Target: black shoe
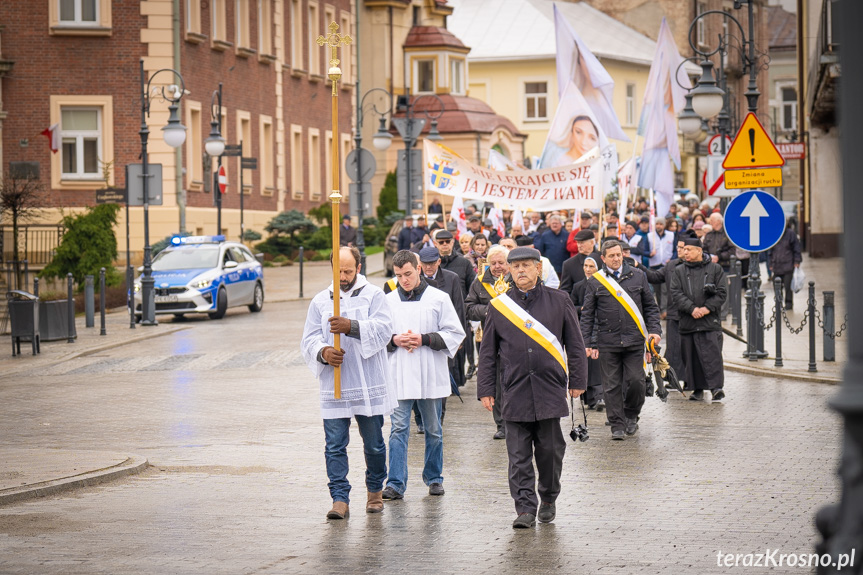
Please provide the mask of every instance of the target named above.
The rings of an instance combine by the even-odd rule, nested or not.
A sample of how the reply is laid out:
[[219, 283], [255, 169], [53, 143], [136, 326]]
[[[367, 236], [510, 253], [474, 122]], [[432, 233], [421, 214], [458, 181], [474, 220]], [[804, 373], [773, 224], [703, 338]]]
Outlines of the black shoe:
[[441, 496], [445, 494], [445, 491], [441, 483], [435, 482], [430, 484], [429, 489], [429, 495], [436, 496]]
[[535, 515], [530, 513], [520, 513], [511, 526], [515, 529], [526, 529], [535, 526]]
[[787, 302], [784, 306], [784, 309], [787, 310], [793, 310], [793, 304], [789, 304]]
[[476, 367], [472, 365], [470, 365], [466, 374], [465, 375], [465, 379], [469, 379], [473, 378], [476, 373]]
[[603, 412], [605, 409], [605, 401], [601, 399], [598, 401], [596, 405], [596, 411], [599, 412]]
[[393, 487], [387, 486], [382, 492], [382, 500], [394, 500], [403, 499], [403, 494], [397, 492]]
[[587, 407], [588, 410], [594, 410], [596, 406], [596, 403], [591, 403], [593, 404], [588, 404]]
[[725, 398], [725, 394], [723, 390], [724, 389], [718, 389], [713, 391], [712, 392], [712, 401], [720, 401], [724, 399]]
[[498, 440], [502, 440], [506, 438], [506, 435], [504, 430], [503, 429], [499, 429], [493, 434], [493, 439]]
[[610, 421], [606, 421], [605, 424], [605, 426], [611, 426], [611, 425]]
[[703, 401], [704, 397], [703, 390], [697, 390], [693, 391], [689, 398], [689, 400], [694, 401]]
[[634, 436], [638, 429], [638, 418], [633, 419], [627, 419], [626, 421], [625, 434], [628, 436]]
[[550, 503], [542, 502], [539, 509], [537, 517], [538, 520], [543, 523], [549, 523], [553, 521], [556, 515], [556, 506], [554, 502]]
[[625, 435], [623, 430], [618, 430], [616, 431], [612, 431], [612, 440], [623, 440], [625, 439]]
[[424, 427], [420, 425], [418, 425], [417, 428], [417, 434], [424, 434]]

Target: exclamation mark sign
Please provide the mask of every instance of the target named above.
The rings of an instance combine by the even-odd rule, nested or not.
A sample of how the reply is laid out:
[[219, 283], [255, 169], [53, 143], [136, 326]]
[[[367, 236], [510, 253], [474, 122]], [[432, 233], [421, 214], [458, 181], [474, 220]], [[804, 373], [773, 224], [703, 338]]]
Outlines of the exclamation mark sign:
[[749, 129], [748, 131], [750, 146], [751, 153], [753, 157], [751, 159], [751, 163], [756, 161], [754, 149], [755, 141], [755, 129]]

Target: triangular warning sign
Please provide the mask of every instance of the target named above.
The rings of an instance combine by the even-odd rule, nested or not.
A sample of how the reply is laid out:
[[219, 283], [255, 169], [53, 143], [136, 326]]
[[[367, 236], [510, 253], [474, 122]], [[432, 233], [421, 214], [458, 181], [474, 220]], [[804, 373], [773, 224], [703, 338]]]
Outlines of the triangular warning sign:
[[721, 166], [726, 169], [775, 167], [783, 166], [785, 162], [784, 158], [777, 149], [754, 113], [750, 112], [746, 117], [735, 138]]

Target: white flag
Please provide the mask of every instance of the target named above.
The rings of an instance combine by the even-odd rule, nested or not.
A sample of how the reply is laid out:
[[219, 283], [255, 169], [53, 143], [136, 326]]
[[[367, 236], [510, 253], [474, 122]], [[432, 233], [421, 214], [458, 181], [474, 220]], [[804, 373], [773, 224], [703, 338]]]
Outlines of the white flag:
[[450, 214], [450, 219], [456, 223], [456, 224], [459, 235], [467, 231], [467, 227], [463, 201], [462, 197], [457, 195], [453, 197], [453, 202]]

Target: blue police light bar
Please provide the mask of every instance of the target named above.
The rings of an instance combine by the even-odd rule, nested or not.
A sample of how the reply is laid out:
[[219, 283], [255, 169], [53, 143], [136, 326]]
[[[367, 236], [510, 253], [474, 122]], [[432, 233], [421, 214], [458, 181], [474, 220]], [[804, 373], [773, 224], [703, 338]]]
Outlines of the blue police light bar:
[[212, 236], [175, 236], [171, 238], [171, 243], [176, 246], [182, 245], [216, 243], [224, 242], [226, 239], [224, 235], [216, 235]]

